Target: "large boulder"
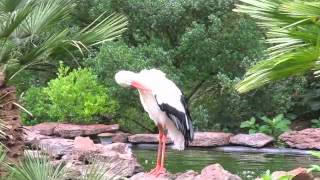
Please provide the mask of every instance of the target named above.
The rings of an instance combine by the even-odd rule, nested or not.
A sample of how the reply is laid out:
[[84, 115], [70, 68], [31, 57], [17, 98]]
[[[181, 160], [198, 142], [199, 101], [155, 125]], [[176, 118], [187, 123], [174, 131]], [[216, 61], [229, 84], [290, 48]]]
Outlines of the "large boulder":
[[175, 176], [169, 173], [165, 174], [164, 174], [157, 176], [158, 177], [148, 174], [150, 173], [140, 172], [142, 173], [138, 173], [131, 177], [130, 180], [172, 180], [176, 179], [173, 177]]
[[36, 131], [37, 132], [41, 135], [50, 136], [54, 135], [54, 130], [58, 125], [58, 123], [50, 122], [43, 122], [45, 123], [38, 124], [34, 126], [27, 126], [26, 128], [32, 131]]
[[286, 132], [279, 136], [279, 139], [289, 146], [293, 148], [304, 149], [316, 149], [320, 150], [320, 128], [308, 128], [310, 129], [306, 129], [299, 131], [292, 131]]
[[124, 143], [128, 142], [128, 138], [130, 134], [128, 133], [118, 132], [113, 135], [115, 136], [112, 136], [112, 142], [115, 143]]
[[59, 124], [54, 130], [54, 135], [55, 135], [67, 138], [71, 138], [79, 136], [81, 136], [96, 135], [101, 133], [110, 132], [114, 132], [120, 129], [118, 124], [110, 125], [97, 124], [91, 125], [83, 125], [63, 124]]
[[114, 132], [120, 129], [118, 124], [108, 125], [101, 124], [85, 125], [68, 124], [60, 123], [56, 123], [46, 122], [33, 126], [27, 126], [24, 128], [39, 133], [40, 135], [51, 136], [58, 136], [68, 138], [73, 138], [79, 136], [83, 136], [96, 135], [101, 133]]
[[73, 162], [86, 162], [90, 164], [98, 164], [99, 167], [102, 168], [101, 171], [108, 171], [109, 175], [112, 174], [116, 174], [123, 177], [127, 177], [131, 176], [136, 173], [142, 171], [142, 167], [138, 163], [136, 158], [127, 144], [121, 143], [116, 143], [105, 145], [99, 144], [95, 144], [90, 138], [86, 137], [76, 137], [73, 143], [73, 146], [71, 150], [63, 155], [62, 159], [69, 163], [71, 172], [78, 171], [84, 175], [83, 169], [90, 167], [85, 164], [77, 163], [76, 164]]
[[42, 149], [46, 152], [51, 156], [55, 158], [59, 158], [66, 154], [70, 154], [73, 152], [74, 148], [74, 140], [61, 138], [52, 138], [50, 139], [43, 139], [38, 142], [37, 146]]
[[[159, 139], [159, 135], [157, 134], [134, 134], [136, 135], [132, 135], [128, 137], [128, 141], [132, 143], [158, 143]], [[168, 137], [167, 143], [172, 143], [171, 139]]]
[[50, 136], [42, 135], [38, 132], [40, 131], [35, 131], [28, 128], [25, 128], [23, 129], [24, 133], [23, 140], [25, 144], [25, 145], [30, 146], [35, 145], [33, 144], [38, 144], [40, 140], [45, 139], [47, 139], [52, 138]]
[[199, 147], [204, 147], [217, 146], [221, 146], [228, 145], [230, 140], [230, 137], [234, 134], [229, 133], [217, 132], [198, 132], [194, 134], [194, 139], [190, 144], [190, 146]]
[[198, 173], [192, 170], [188, 170], [190, 171], [184, 172], [186, 173], [176, 174], [176, 176], [175, 180], [196, 180], [194, 179], [199, 178]]
[[199, 180], [241, 180], [241, 178], [239, 176], [231, 174], [231, 173], [223, 169], [223, 167], [219, 164], [214, 164], [206, 167], [202, 170], [200, 175]]
[[267, 135], [262, 133], [257, 133], [253, 134], [238, 134], [230, 138], [230, 143], [234, 144], [239, 145], [247, 146], [260, 148], [265, 146], [272, 142], [273, 142], [273, 137]]
[[[199, 132], [195, 133], [194, 139], [192, 143], [190, 143], [190, 146], [201, 147], [220, 146], [228, 145], [229, 143], [230, 138], [232, 135], [231, 133], [215, 132]], [[136, 134], [128, 137], [128, 141], [132, 143], [158, 143], [158, 134]], [[167, 142], [168, 143], [172, 143], [172, 141], [169, 136]]]
[[218, 164], [214, 164], [206, 167], [202, 170], [200, 176], [197, 172], [193, 171], [188, 171], [184, 173], [171, 174], [169, 173], [164, 174], [157, 177], [155, 177], [147, 173], [139, 173], [131, 177], [130, 180], [242, 180], [239, 176], [231, 174], [231, 173], [225, 170], [224, 170], [222, 166]]

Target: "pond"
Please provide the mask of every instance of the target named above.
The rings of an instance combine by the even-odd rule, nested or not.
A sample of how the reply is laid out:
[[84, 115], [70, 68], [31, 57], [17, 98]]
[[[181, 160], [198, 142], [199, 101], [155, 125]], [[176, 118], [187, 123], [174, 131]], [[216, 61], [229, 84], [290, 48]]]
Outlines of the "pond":
[[[247, 151], [240, 150], [235, 148], [236, 152], [232, 152], [232, 149], [225, 149], [210, 148], [206, 149], [187, 149], [183, 151], [177, 151], [170, 149], [167, 150], [167, 156], [166, 167], [171, 173], [184, 172], [191, 169], [200, 172], [205, 166], [216, 163], [221, 164], [224, 168], [232, 173], [240, 176], [244, 179], [250, 180], [262, 174], [267, 170], [276, 171], [282, 170], [286, 171], [291, 170], [297, 167], [309, 167], [310, 164], [320, 164], [320, 160], [317, 159], [306, 154], [308, 151], [279, 151], [276, 149], [272, 149], [265, 151], [259, 150], [254, 152], [254, 148], [251, 149], [247, 148]], [[140, 147], [134, 146], [133, 151], [137, 156], [138, 160], [147, 172], [148, 171], [155, 166], [156, 150], [156, 146], [152, 146]]]

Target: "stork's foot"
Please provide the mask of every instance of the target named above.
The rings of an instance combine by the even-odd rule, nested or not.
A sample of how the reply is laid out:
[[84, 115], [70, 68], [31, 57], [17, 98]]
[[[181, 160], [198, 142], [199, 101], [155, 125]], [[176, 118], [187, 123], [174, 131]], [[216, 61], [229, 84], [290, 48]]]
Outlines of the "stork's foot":
[[160, 168], [160, 166], [156, 166], [155, 168], [151, 170], [148, 174], [150, 175], [154, 175], [154, 173], [158, 171]]
[[165, 168], [161, 168], [161, 166], [158, 170], [151, 174], [152, 175], [157, 177], [158, 176], [167, 174], [166, 169]]

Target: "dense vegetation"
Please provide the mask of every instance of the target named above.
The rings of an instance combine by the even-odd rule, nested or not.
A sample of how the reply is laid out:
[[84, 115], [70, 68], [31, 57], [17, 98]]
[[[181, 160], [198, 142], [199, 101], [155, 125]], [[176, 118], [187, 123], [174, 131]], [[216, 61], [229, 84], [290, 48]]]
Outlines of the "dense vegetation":
[[[0, 0], [0, 172], [0, 176], [7, 178], [1, 174], [6, 172], [14, 179], [36, 179], [44, 177], [59, 179], [65, 174], [62, 163], [55, 169], [46, 158], [27, 157], [18, 164], [14, 163], [23, 153], [23, 135], [18, 108], [25, 110], [22, 121], [26, 126], [48, 121], [70, 122], [83, 124], [90, 123], [119, 123], [123, 131], [136, 132], [155, 132], [156, 128], [140, 105], [136, 91], [120, 88], [114, 81], [114, 74], [121, 69], [137, 71], [147, 68], [159, 68], [182, 89], [188, 101], [196, 130], [245, 131], [250, 133], [263, 132], [276, 138], [282, 133], [291, 129], [299, 128], [296, 122], [305, 122], [303, 126], [320, 127], [320, 86], [316, 78], [319, 76], [320, 36], [319, 18], [320, 14], [319, 2], [314, 1], [240, 0], [136, 0]], [[262, 179], [271, 179], [269, 170]], [[314, 165], [309, 171], [320, 170], [319, 166]], [[16, 101], [16, 86], [20, 103]]]
[[[74, 12], [78, 12], [68, 21], [72, 24], [70, 29], [77, 29], [92, 21], [103, 12], [117, 12], [125, 14], [129, 20], [129, 26], [122, 39], [115, 42], [104, 44], [98, 48], [90, 49], [90, 54], [85, 58], [80, 54], [73, 56], [79, 65], [67, 61], [69, 66], [76, 68], [78, 65], [91, 68], [98, 78], [99, 82], [104, 85], [113, 101], [119, 104], [119, 108], [110, 108], [109, 114], [100, 114], [106, 122], [115, 121], [121, 124], [124, 129], [132, 132], [141, 131], [154, 131], [154, 127], [142, 109], [136, 93], [119, 87], [114, 83], [113, 76], [118, 70], [123, 69], [138, 71], [144, 68], [158, 68], [163, 71], [181, 87], [188, 99], [194, 120], [195, 127], [199, 130], [239, 130], [240, 123], [252, 117], [273, 116], [284, 114], [292, 119], [311, 114], [312, 118], [317, 118], [317, 107], [311, 109], [314, 98], [310, 98], [310, 91], [318, 85], [312, 81], [312, 77], [308, 76], [292, 78], [277, 82], [243, 95], [238, 94], [234, 87], [241, 79], [248, 68], [259, 60], [267, 56], [264, 52], [266, 46], [263, 41], [265, 32], [257, 26], [252, 19], [244, 15], [232, 11], [237, 1], [231, 0], [202, 0], [186, 0], [168, 1], [154, 0], [132, 1], [100, 0], [90, 1], [78, 0]], [[12, 82], [18, 84], [19, 90], [23, 92], [30, 87], [47, 86], [47, 82], [53, 77], [52, 73], [47, 72], [40, 77], [30, 71], [25, 71]], [[24, 105], [32, 112], [38, 108], [27, 105], [36, 103], [33, 98], [26, 98], [32, 96], [42, 96], [40, 91], [36, 94], [35, 90], [31, 88], [25, 92]], [[47, 116], [37, 116], [34, 123], [55, 119]], [[85, 117], [77, 117], [77, 120], [64, 119], [68, 121], [86, 122]], [[66, 111], [61, 117], [71, 118]], [[30, 84], [22, 84], [27, 78], [29, 82], [35, 82]], [[75, 93], [81, 93], [80, 89], [75, 89]], [[52, 102], [59, 101], [54, 99], [51, 96]], [[25, 122], [32, 121], [26, 118]]]

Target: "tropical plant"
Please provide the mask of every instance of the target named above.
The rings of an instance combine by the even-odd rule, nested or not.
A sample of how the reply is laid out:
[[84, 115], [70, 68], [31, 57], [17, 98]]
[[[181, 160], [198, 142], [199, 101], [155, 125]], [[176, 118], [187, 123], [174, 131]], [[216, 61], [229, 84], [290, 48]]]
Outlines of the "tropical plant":
[[316, 119], [312, 119], [311, 122], [311, 127], [316, 128], [320, 128], [320, 118]]
[[[315, 172], [313, 171], [317, 172], [320, 172], [320, 165], [312, 164], [308, 170], [308, 172]], [[310, 154], [315, 157], [319, 159], [320, 159], [320, 152], [314, 151], [310, 151]]]
[[308, 71], [313, 70], [316, 76], [320, 73], [319, 69], [320, 43], [320, 28], [318, 18], [320, 14], [320, 3], [317, 1], [302, 1], [304, 0], [290, 1], [262, 0], [239, 0], [244, 4], [238, 4], [236, 10], [234, 11], [246, 13], [257, 20], [259, 25], [267, 30], [267, 42], [272, 46], [268, 49], [269, 59], [260, 62], [248, 70], [244, 80], [237, 84], [236, 88], [239, 92], [243, 93], [273, 81], [295, 75], [300, 75]]
[[[31, 151], [26, 153], [23, 159], [19, 160], [19, 163], [14, 164], [6, 158], [6, 152], [2, 146], [0, 146], [0, 169], [4, 167], [7, 171], [6, 176], [0, 176], [0, 179], [4, 178], [6, 180], [59, 180], [63, 179], [70, 178], [71, 174], [69, 174], [68, 169], [65, 162], [61, 161], [57, 163], [53, 163], [49, 156], [47, 154], [40, 150]], [[120, 176], [121, 172], [125, 169], [119, 166], [121, 162], [115, 164], [111, 164], [108, 162], [103, 162], [96, 157], [92, 157], [90, 160], [90, 164], [86, 166], [82, 175], [77, 179], [82, 180], [101, 180], [122, 179], [126, 179]]]
[[259, 120], [262, 122], [257, 122], [255, 118], [253, 116], [250, 120], [242, 122], [240, 126], [240, 127], [245, 129], [249, 129], [249, 133], [255, 133], [259, 132], [267, 134], [277, 138], [280, 134], [289, 130], [289, 126], [291, 123], [291, 121], [285, 118], [283, 114], [280, 114], [271, 119], [265, 116], [262, 117], [261, 116]]
[[[263, 180], [275, 180], [272, 178], [272, 174], [270, 170], [268, 170], [263, 174], [261, 175], [260, 179]], [[294, 177], [291, 175], [286, 175], [282, 176], [276, 179], [279, 180], [292, 180]]]
[[33, 119], [25, 115], [23, 121], [27, 124], [31, 124], [49, 120], [53, 121], [57, 121], [81, 123], [85, 123], [92, 122], [96, 116], [114, 113], [117, 110], [118, 106], [117, 102], [111, 98], [110, 94], [106, 88], [97, 82], [97, 77], [89, 68], [76, 69], [71, 71], [70, 68], [61, 64], [60, 68], [58, 70], [58, 77], [48, 82], [48, 87], [40, 88], [31, 88], [28, 90], [23, 98], [24, 105], [31, 111], [34, 116]]
[[11, 165], [7, 163], [3, 165], [6, 166], [10, 174], [8, 178], [8, 180], [45, 180], [50, 179], [54, 180], [63, 179], [67, 172], [65, 166], [63, 162], [61, 162], [56, 165], [55, 164], [50, 162], [50, 158], [46, 155], [42, 153], [40, 152], [42, 151], [38, 151], [30, 153], [29, 154], [25, 155], [23, 160], [19, 161], [19, 163], [15, 165]]
[[[10, 122], [9, 139], [5, 139], [3, 144], [9, 143], [12, 150], [8, 152], [8, 156], [16, 158], [23, 154], [22, 149], [23, 144], [22, 139], [22, 130], [18, 112], [15, 94], [15, 88], [7, 88], [6, 82], [16, 76], [22, 70], [34, 68], [41, 71], [54, 68], [58, 60], [68, 60], [72, 59], [77, 63], [77, 58], [73, 55], [77, 52], [83, 54], [92, 46], [108, 41], [110, 41], [118, 37], [125, 31], [127, 24], [127, 20], [125, 16], [115, 13], [107, 16], [105, 12], [83, 28], [69, 28], [68, 21], [73, 11], [74, 4], [74, 0], [0, 0], [0, 65], [1, 69], [0, 76], [0, 82], [1, 86], [0, 91], [2, 101], [6, 102], [6, 105], [12, 107], [10, 116], [8, 116], [8, 109], [1, 110], [0, 117], [5, 123]], [[6, 76], [7, 72], [10, 76]]]

